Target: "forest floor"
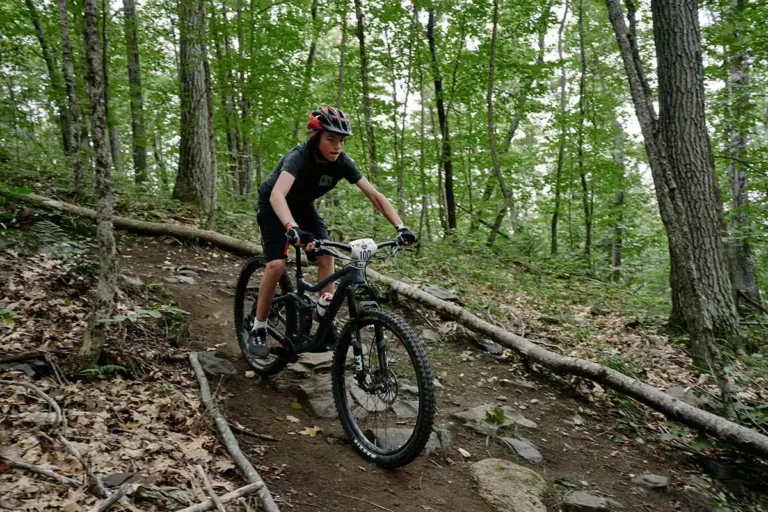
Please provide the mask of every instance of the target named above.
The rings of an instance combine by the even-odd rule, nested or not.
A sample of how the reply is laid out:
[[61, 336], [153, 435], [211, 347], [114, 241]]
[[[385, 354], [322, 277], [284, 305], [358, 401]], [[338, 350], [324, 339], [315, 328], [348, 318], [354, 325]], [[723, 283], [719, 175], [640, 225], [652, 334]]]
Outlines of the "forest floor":
[[[307, 377], [287, 370], [273, 380], [246, 379], [247, 364], [241, 358], [233, 330], [232, 303], [234, 284], [243, 260], [220, 251], [165, 244], [155, 240], [133, 239], [133, 245], [124, 244], [121, 267], [143, 278], [161, 282], [171, 269], [183, 266], [209, 269], [201, 273], [194, 284], [169, 284], [181, 307], [190, 313], [192, 347], [202, 350], [213, 349], [234, 363], [239, 373], [224, 379], [219, 397], [228, 418], [256, 431], [281, 439], [278, 443], [258, 442], [243, 438], [272, 492], [281, 497], [296, 510], [372, 511], [372, 507], [341, 494], [366, 499], [389, 509], [407, 511], [440, 510], [492, 510], [479, 496], [467, 469], [473, 462], [490, 457], [507, 459], [534, 469], [550, 483], [549, 504], [555, 511], [562, 495], [572, 489], [592, 491], [614, 498], [628, 510], [704, 510], [711, 501], [707, 497], [728, 488], [703, 473], [694, 453], [674, 448], [658, 439], [661, 415], [648, 414], [633, 407], [607, 408], [607, 398], [579, 392], [570, 382], [540, 373], [530, 373], [515, 358], [493, 356], [478, 347], [455, 339], [429, 341], [427, 348], [434, 375], [440, 378], [436, 424], [448, 425], [453, 434], [453, 446], [434, 455], [423, 455], [409, 466], [396, 471], [384, 471], [358, 457], [345, 437], [337, 419], [316, 418], [306, 406], [296, 410], [296, 384]], [[525, 462], [497, 438], [478, 435], [451, 415], [482, 404], [511, 405], [539, 427], [522, 433], [539, 448], [544, 461], [536, 465]], [[420, 306], [389, 305], [408, 320], [416, 333], [434, 333], [445, 322]], [[645, 490], [630, 481], [643, 473], [670, 476], [670, 486], [664, 491]], [[322, 432], [315, 438], [295, 435], [300, 427], [322, 427]], [[297, 425], [284, 420], [289, 414], [301, 420]], [[471, 453], [469, 458], [459, 454], [459, 447]]]
[[[563, 496], [572, 491], [586, 491], [616, 500], [626, 510], [649, 511], [764, 510], [768, 499], [758, 492], [766, 474], [759, 462], [743, 460], [719, 450], [694, 450], [680, 441], [688, 433], [667, 422], [660, 415], [590, 383], [577, 379], [564, 379], [527, 364], [508, 352], [495, 356], [455, 333], [455, 326], [418, 305], [394, 301], [386, 306], [404, 317], [425, 343], [434, 375], [439, 378], [436, 424], [450, 430], [452, 443], [396, 471], [384, 471], [357, 456], [338, 420], [316, 417], [298, 387], [326, 374], [327, 368], [308, 373], [289, 370], [270, 380], [246, 377], [248, 367], [240, 355], [233, 329], [232, 306], [235, 282], [243, 260], [220, 250], [180, 244], [177, 240], [118, 235], [121, 272], [154, 283], [162, 283], [188, 314], [191, 350], [214, 352], [234, 365], [236, 373], [210, 381], [217, 400], [229, 421], [278, 440], [265, 441], [238, 434], [239, 442], [284, 510], [389, 511], [491, 511], [470, 474], [470, 465], [485, 458], [505, 459], [536, 471], [547, 483], [546, 503], [549, 510], [561, 510]], [[211, 448], [212, 435], [199, 411], [194, 378], [187, 364], [169, 363], [155, 367], [151, 389], [171, 390], [166, 394], [148, 390], [149, 379], [102, 378], [93, 384], [101, 395], [85, 400], [81, 384], [65, 386], [59, 394], [83, 425], [105, 422], [110, 414], [116, 415], [121, 428], [103, 427], [108, 442], [90, 447], [104, 450], [94, 460], [105, 468], [126, 468], [148, 476], [151, 468], [129, 461], [134, 457], [152, 457], [153, 468], [172, 473], [179, 482], [193, 477], [181, 461], [200, 457], [217, 471], [218, 487], [231, 490], [238, 478], [220, 449]], [[526, 462], [496, 436], [480, 435], [452, 415], [483, 404], [512, 407], [538, 426], [510, 432], [535, 444], [544, 459], [539, 463]], [[597, 314], [598, 329], [607, 339], [626, 329], [634, 340], [645, 340], [637, 347], [663, 362], [673, 351], [654, 330], [643, 331]], [[32, 298], [16, 308], [40, 309], [31, 299], [43, 297], [32, 277], [38, 267], [51, 265], [48, 259], [29, 259], [21, 273], [19, 253], [6, 251], [0, 269], [21, 274], [1, 277], [9, 283], [27, 278], [25, 293]], [[81, 316], [31, 336], [28, 343], [58, 337], [67, 349], [81, 333], [85, 319]], [[120, 417], [141, 440], [120, 452], [120, 462], [109, 463], [109, 443], [129, 434]], [[666, 488], [651, 491], [631, 481], [646, 473], [670, 478]], [[532, 322], [527, 335], [557, 342], [551, 331], [563, 326]], [[0, 334], [12, 341], [24, 338], [24, 312]], [[198, 269], [193, 283], [167, 283], [183, 266]], [[163, 421], [172, 434], [171, 446], [163, 445], [163, 430], [151, 431], [153, 421]], [[22, 501], [0, 494], [0, 508], [14, 509]], [[0, 486], [14, 481], [8, 466], [0, 467]], [[0, 411], [5, 414], [29, 400], [17, 397]], [[161, 342], [145, 339], [140, 350], [159, 350]], [[75, 307], [66, 298], [56, 306], [63, 313]], [[185, 456], [157, 456], [161, 448], [178, 451]], [[301, 430], [317, 428], [316, 436], [300, 435]], [[65, 286], [60, 278], [44, 286]], [[29, 488], [42, 493], [41, 488], [27, 481]], [[11, 425], [23, 424], [8, 416]]]

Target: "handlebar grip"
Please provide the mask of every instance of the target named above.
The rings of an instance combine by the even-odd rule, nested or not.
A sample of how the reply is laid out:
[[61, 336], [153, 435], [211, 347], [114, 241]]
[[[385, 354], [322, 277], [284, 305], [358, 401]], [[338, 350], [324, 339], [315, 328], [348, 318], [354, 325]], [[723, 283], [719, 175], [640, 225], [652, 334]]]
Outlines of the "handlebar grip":
[[285, 234], [286, 241], [292, 245], [295, 245], [298, 241], [298, 237], [290, 235], [292, 231], [288, 230]]

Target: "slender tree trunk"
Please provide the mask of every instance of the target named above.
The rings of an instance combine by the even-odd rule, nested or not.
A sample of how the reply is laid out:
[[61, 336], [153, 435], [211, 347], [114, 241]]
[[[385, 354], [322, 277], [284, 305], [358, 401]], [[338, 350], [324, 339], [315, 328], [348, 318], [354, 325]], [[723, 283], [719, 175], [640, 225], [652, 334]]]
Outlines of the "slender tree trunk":
[[[749, 301], [760, 303], [760, 293], [757, 285], [752, 245], [745, 235], [750, 229], [747, 169], [743, 163], [747, 159], [750, 103], [751, 102], [749, 57], [746, 51], [742, 34], [743, 15], [745, 0], [734, 0], [726, 12], [732, 26], [732, 43], [729, 49], [730, 55], [727, 62], [730, 75], [730, 118], [728, 155], [730, 158], [727, 170], [731, 188], [731, 203], [732, 213], [731, 220], [732, 240], [728, 248], [730, 275], [737, 306], [744, 311], [752, 306]], [[750, 300], [744, 299], [743, 294]]]
[[[240, 127], [238, 133], [238, 141], [240, 149], [239, 180], [242, 197], [250, 197], [253, 189], [254, 175], [253, 152], [251, 134], [252, 129], [251, 108], [252, 102], [250, 88], [246, 88], [246, 84], [253, 81], [255, 69], [250, 69], [246, 72], [246, 62], [244, 54], [245, 40], [243, 26], [243, 0], [238, 0], [237, 7], [238, 45], [239, 80], [242, 85], [239, 97], [240, 103]], [[250, 59], [253, 55], [253, 26], [250, 37]], [[261, 169], [259, 169], [259, 183], [261, 179]], [[258, 148], [260, 159], [260, 155], [261, 148]]]
[[102, 16], [102, 69], [104, 84], [105, 107], [107, 118], [111, 156], [113, 165], [115, 172], [120, 173], [122, 168], [121, 149], [121, 140], [118, 126], [112, 114], [110, 107], [109, 74], [108, 63], [109, 47], [108, 24], [110, 10], [107, 0], [102, 0], [101, 6]]
[[[257, 185], [261, 183], [263, 174], [263, 166], [262, 143], [262, 135], [261, 128], [259, 111], [256, 109], [255, 118], [256, 124], [259, 128], [257, 129], [258, 141], [256, 151], [256, 183]], [[249, 196], [251, 195], [253, 187], [253, 183], [251, 183], [249, 189]]]
[[145, 182], [147, 178], [146, 145], [146, 137], [144, 125], [143, 96], [141, 81], [141, 72], [138, 43], [136, 17], [134, 0], [123, 0], [124, 10], [126, 43], [128, 56], [128, 74], [130, 90], [130, 103], [132, 123], [133, 149], [133, 157], [135, 180], [137, 184]]
[[67, 113], [67, 107], [64, 100], [65, 96], [64, 87], [59, 73], [56, 69], [56, 62], [54, 59], [53, 52], [40, 22], [40, 16], [34, 3], [34, 0], [24, 0], [29, 10], [29, 15], [35, 28], [35, 33], [40, 46], [48, 73], [48, 78], [50, 82], [49, 91], [51, 102], [54, 106], [59, 117], [59, 128], [61, 131], [61, 143], [65, 154], [70, 154], [69, 141], [69, 129], [66, 127], [69, 120]]
[[378, 167], [375, 142], [373, 122], [371, 108], [371, 99], [365, 43], [364, 18], [362, 7], [362, 0], [354, 0], [357, 19], [357, 32], [360, 49], [360, 59], [364, 109], [369, 162], [369, 178], [375, 185], [377, 181]]
[[621, 275], [622, 253], [623, 242], [624, 198], [624, 169], [625, 165], [624, 144], [624, 135], [622, 126], [617, 118], [614, 122], [614, 126], [617, 132], [614, 138], [614, 160], [619, 168], [619, 178], [620, 184], [619, 189], [616, 193], [614, 203], [614, 212], [615, 218], [612, 229], [613, 233], [610, 255], [611, 275], [612, 281], [616, 282], [620, 281]]
[[117, 261], [112, 221], [113, 211], [113, 203], [107, 135], [107, 121], [105, 108], [98, 27], [98, 17], [97, 0], [85, 0], [84, 24], [87, 53], [87, 78], [90, 103], [92, 142], [96, 158], [97, 230], [100, 264], [99, 278], [93, 311], [81, 344], [71, 361], [70, 370], [73, 375], [97, 364], [105, 342], [108, 324], [105, 322], [112, 314], [117, 286]]
[[591, 251], [592, 217], [589, 195], [589, 189], [586, 172], [584, 164], [584, 127], [586, 119], [585, 107], [586, 81], [587, 65], [585, 51], [584, 24], [584, 0], [580, 0], [579, 5], [579, 17], [578, 21], [580, 56], [579, 104], [578, 153], [578, 159], [579, 173], [582, 189], [582, 203], [584, 215], [585, 229], [585, 240], [584, 251], [587, 264], [591, 264]]
[[165, 160], [164, 160], [160, 134], [156, 132], [153, 142], [153, 154], [160, 178], [163, 192], [166, 195], [169, 191], [169, 183], [167, 167]]
[[560, 86], [560, 101], [559, 106], [560, 126], [559, 145], [554, 186], [555, 190], [555, 201], [551, 224], [551, 253], [554, 257], [558, 252], [558, 224], [561, 206], [561, 200], [562, 174], [564, 163], [566, 144], [566, 130], [564, 117], [567, 102], [566, 87], [566, 67], [564, 63], [563, 49], [564, 33], [570, 3], [566, 0], [562, 19], [558, 33], [558, 57], [561, 65]]
[[426, 134], [425, 97], [423, 69], [420, 61], [419, 63], [420, 106], [420, 155], [419, 162], [421, 185], [421, 206], [422, 206], [420, 218], [419, 231], [419, 238], [421, 238], [422, 228], [426, 226], [427, 234], [427, 240], [431, 239], [431, 234], [428, 211], [429, 200], [426, 176]]
[[498, 0], [494, 0], [493, 5], [493, 22], [489, 68], [489, 73], [487, 93], [487, 110], [489, 141], [489, 147], [494, 171], [504, 198], [504, 207], [498, 212], [496, 220], [488, 238], [488, 245], [492, 245], [495, 239], [506, 211], [511, 211], [512, 207], [511, 193], [508, 189], [499, 165], [496, 147], [496, 139], [494, 122], [493, 117], [493, 93], [497, 32], [499, 12]]
[[179, 70], [180, 78], [181, 104], [179, 163], [173, 194], [173, 198], [202, 208], [209, 219], [215, 210], [215, 184], [213, 170], [211, 166], [211, 132], [206, 79], [205, 14], [203, 0], [180, 0], [179, 28], [180, 32], [180, 63]]
[[69, 16], [67, 0], [58, 0], [59, 23], [61, 38], [64, 81], [68, 103], [67, 114], [68, 118], [67, 127], [67, 146], [69, 150], [68, 156], [71, 162], [73, 173], [73, 189], [78, 194], [85, 190], [85, 186], [79, 139], [80, 131], [79, 110], [72, 54], [69, 31]]
[[437, 123], [435, 121], [434, 109], [431, 104], [429, 108], [430, 114], [430, 119], [432, 132], [435, 143], [435, 147], [437, 166], [438, 188], [438, 206], [440, 222], [444, 233], [448, 233], [448, 226], [446, 218], [445, 193], [443, 183], [442, 163], [443, 155], [440, 146], [440, 137], [438, 133]]
[[712, 161], [705, 121], [703, 73], [697, 5], [695, 0], [668, 2], [652, 1], [653, 19], [659, 81], [660, 117], [656, 118], [651, 90], [641, 62], [636, 37], [635, 9], [632, 0], [627, 0], [629, 26], [628, 30], [619, 0], [607, 0], [610, 20], [614, 28], [624, 64], [637, 116], [644, 138], [662, 219], [667, 231], [672, 270], [670, 278], [673, 294], [673, 312], [681, 318], [690, 333], [693, 352], [698, 361], [706, 361], [711, 367], [720, 387], [727, 413], [732, 413], [733, 389], [726, 374], [717, 340], [736, 340], [738, 336], [738, 323], [730, 285], [722, 240], [722, 206]]
[[58, 116], [58, 122], [62, 139], [62, 147], [65, 153], [69, 156], [71, 149], [69, 146], [68, 111], [66, 101], [65, 88], [61, 76], [58, 72], [56, 66], [53, 52], [43, 29], [38, 12], [33, 0], [24, 0], [29, 11], [31, 19], [35, 28], [38, 41], [39, 42], [48, 73], [50, 84], [48, 89], [50, 100], [55, 109]]
[[295, 119], [293, 131], [293, 135], [295, 142], [299, 142], [299, 129], [301, 121], [306, 114], [307, 101], [311, 93], [311, 89], [310, 85], [314, 60], [317, 48], [318, 25], [317, 20], [318, 0], [312, 0], [311, 7], [311, 39], [309, 51], [305, 65], [304, 81], [299, 100], [297, 104], [299, 105], [299, 110]]
[[398, 134], [399, 126], [399, 118], [398, 114], [399, 110], [399, 104], [397, 94], [397, 78], [395, 68], [395, 58], [392, 52], [392, 41], [389, 36], [389, 32], [386, 23], [383, 30], [384, 34], [383, 38], [386, 48], [391, 82], [393, 107], [392, 113], [394, 160], [397, 179], [397, 195], [396, 208], [402, 219], [404, 214], [403, 183], [401, 151]]
[[[400, 144], [401, 152], [400, 165], [398, 171], [398, 181], [399, 187], [402, 191], [406, 164], [405, 160], [406, 150], [405, 142], [406, 124], [409, 100], [413, 80], [414, 60], [414, 49], [416, 45], [415, 40], [417, 33], [419, 7], [418, 3], [414, 3], [408, 43], [407, 71], [406, 88], [400, 122]], [[399, 201], [404, 204], [405, 199], [400, 197], [403, 194], [398, 194]]]
[[[212, 39], [216, 56], [217, 70], [217, 80], [220, 85], [220, 96], [225, 115], [226, 137], [228, 160], [228, 169], [226, 182], [236, 196], [242, 194], [239, 169], [240, 139], [237, 128], [237, 115], [232, 94], [233, 80], [230, 63], [231, 63], [228, 40], [226, 0], [221, 5], [221, 16], [225, 23], [219, 21], [214, 0], [211, 0], [211, 29]], [[224, 41], [222, 50], [222, 37]]]
[[[217, 173], [218, 169], [216, 148], [215, 143], [215, 137], [214, 104], [212, 86], [212, 80], [209, 62], [206, 57], [204, 64], [206, 97], [208, 120], [208, 130], [210, 166], [211, 170], [212, 194], [212, 206], [208, 214], [206, 221], [206, 229], [215, 229], [218, 209], [218, 188]], [[207, 50], [204, 50], [204, 55], [207, 55]]]
[[450, 139], [450, 133], [448, 123], [448, 119], [445, 111], [441, 76], [434, 32], [436, 21], [436, 17], [434, 8], [430, 8], [427, 32], [432, 60], [432, 68], [434, 79], [434, 84], [438, 115], [442, 138], [442, 162], [445, 174], [445, 196], [448, 230], [452, 231], [456, 229], [456, 211], [453, 181], [453, 172]]
[[[470, 229], [473, 230], [477, 229], [477, 220], [474, 211], [474, 205], [473, 190], [474, 186], [472, 178], [472, 165], [473, 161], [472, 157], [474, 149], [465, 145], [460, 145], [460, 151], [462, 170], [465, 179], [466, 195], [468, 203], [468, 209], [470, 217]], [[468, 129], [466, 137], [471, 138], [474, 132], [472, 122], [472, 117], [468, 117]], [[469, 155], [465, 157], [465, 156], [468, 151]]]
[[341, 42], [339, 66], [338, 77], [338, 83], [336, 105], [337, 108], [341, 108], [343, 95], [343, 85], [344, 69], [347, 47], [347, 10], [348, 0], [341, 0], [344, 6], [341, 13], [342, 29], [342, 38]]
[[[92, 164], [89, 129], [89, 99], [87, 95], [87, 85], [85, 77], [87, 73], [86, 55], [84, 37], [74, 39], [81, 42], [81, 51], [73, 51], [73, 63], [75, 67], [75, 79], [77, 90], [80, 123], [79, 144], [80, 153], [83, 165], [83, 169], [86, 181], [91, 169]], [[74, 33], [79, 34], [84, 34], [83, 11], [84, 9], [82, 0], [72, 0], [73, 8]]]

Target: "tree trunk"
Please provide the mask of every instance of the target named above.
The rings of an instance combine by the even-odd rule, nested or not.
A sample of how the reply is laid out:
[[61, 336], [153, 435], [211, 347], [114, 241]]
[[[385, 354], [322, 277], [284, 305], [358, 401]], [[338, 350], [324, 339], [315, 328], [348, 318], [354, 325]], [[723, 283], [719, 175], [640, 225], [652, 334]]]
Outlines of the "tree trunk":
[[[80, 130], [78, 138], [81, 158], [83, 164], [84, 178], [87, 181], [92, 165], [92, 159], [90, 143], [89, 126], [89, 99], [87, 95], [87, 84], [86, 80], [87, 68], [85, 54], [85, 46], [84, 37], [75, 38], [75, 44], [80, 43], [80, 51], [73, 51], [73, 62], [75, 69], [75, 79], [79, 110]], [[76, 34], [84, 34], [83, 13], [83, 4], [81, 0], [71, 0], [73, 5], [73, 32]]]
[[[399, 122], [399, 105], [397, 93], [397, 78], [395, 68], [395, 58], [392, 52], [392, 41], [389, 36], [389, 32], [385, 23], [383, 29], [384, 35], [383, 39], [387, 52], [392, 92], [393, 108], [392, 112], [393, 134], [394, 163], [397, 179], [397, 192], [396, 209], [402, 219], [404, 215], [403, 180], [403, 170], [401, 154], [401, 149], [399, 146], [398, 128]], [[400, 63], [398, 59], [398, 68]]]
[[237, 128], [237, 115], [232, 95], [233, 85], [233, 78], [231, 70], [231, 63], [228, 40], [226, 0], [221, 5], [221, 15], [225, 23], [218, 21], [215, 3], [211, 0], [211, 30], [217, 65], [217, 80], [220, 85], [220, 96], [225, 115], [227, 153], [228, 157], [228, 171], [225, 182], [237, 196], [242, 194], [239, 167], [240, 140]]
[[[745, 451], [768, 458], [768, 437], [754, 430], [737, 424], [683, 402], [656, 388], [607, 367], [585, 360], [556, 354], [529, 340], [506, 331], [498, 326], [482, 320], [458, 305], [440, 300], [412, 286], [390, 278], [368, 268], [366, 272], [371, 280], [384, 283], [395, 293], [429, 307], [445, 317], [516, 351], [526, 358], [559, 373], [577, 375], [594, 381], [628, 396], [664, 414], [671, 420], [683, 423], [710, 435], [728, 442]], [[115, 225], [120, 228], [151, 235], [165, 234], [181, 238], [203, 240], [238, 254], [252, 255], [261, 254], [261, 247], [257, 244], [240, 240], [218, 233], [183, 225], [158, 223], [115, 217]], [[52, 209], [69, 212], [94, 218], [98, 215], [93, 210], [53, 200], [33, 194], [19, 195], [0, 189], [0, 196], [7, 195], [16, 199], [30, 201]]]
[[587, 264], [591, 265], [591, 250], [592, 216], [589, 195], [589, 190], [584, 163], [584, 127], [586, 119], [585, 106], [585, 96], [587, 65], [585, 51], [584, 28], [584, 10], [583, 6], [584, 0], [580, 0], [579, 5], [579, 16], [578, 23], [580, 55], [579, 105], [578, 152], [578, 159], [579, 173], [582, 189], [582, 203], [584, 215], [585, 229], [585, 240], [584, 251]]
[[67, 114], [68, 118], [67, 127], [67, 146], [69, 150], [68, 154], [73, 170], [73, 188], [76, 194], [82, 193], [85, 189], [84, 178], [79, 139], [80, 133], [79, 110], [72, 54], [69, 31], [69, 16], [67, 0], [58, 0], [58, 7], [59, 23], [61, 38], [64, 81], [68, 103]]
[[342, 38], [341, 42], [339, 66], [338, 77], [338, 83], [336, 105], [337, 108], [341, 108], [343, 95], [343, 85], [344, 69], [347, 47], [347, 7], [348, 3], [347, 0], [342, 0], [344, 7], [341, 14], [342, 22]]
[[376, 185], [378, 169], [373, 122], [371, 108], [371, 100], [365, 44], [364, 20], [362, 6], [362, 0], [354, 0], [357, 19], [357, 32], [360, 49], [360, 59], [364, 109], [369, 162], [369, 180]]
[[613, 123], [617, 133], [614, 139], [614, 160], [619, 167], [620, 171], [620, 185], [615, 197], [614, 203], [615, 217], [612, 230], [613, 236], [611, 243], [610, 259], [611, 271], [611, 279], [614, 283], [620, 281], [621, 272], [623, 237], [624, 173], [625, 162], [624, 147], [624, 135], [622, 126], [618, 119]]
[[456, 229], [456, 211], [453, 182], [453, 174], [450, 139], [450, 135], [447, 116], [445, 111], [441, 76], [436, 46], [434, 28], [435, 30], [436, 18], [434, 8], [430, 8], [427, 32], [432, 60], [432, 67], [434, 82], [435, 95], [442, 138], [442, 162], [445, 174], [445, 197], [448, 231], [452, 231]]
[[727, 16], [733, 28], [731, 33], [733, 42], [729, 49], [728, 67], [730, 74], [730, 118], [727, 174], [730, 180], [732, 213], [731, 220], [732, 239], [728, 248], [730, 274], [736, 302], [741, 311], [752, 307], [749, 300], [760, 304], [760, 293], [757, 285], [752, 245], [745, 236], [750, 230], [747, 170], [743, 162], [747, 160], [750, 102], [751, 102], [749, 57], [744, 46], [742, 31], [745, 0], [734, 0], [727, 10]]
[[488, 245], [492, 245], [495, 239], [506, 211], [511, 211], [512, 207], [511, 193], [508, 189], [500, 168], [496, 148], [496, 140], [495, 129], [493, 117], [493, 91], [497, 34], [497, 30], [499, 13], [498, 0], [494, 0], [493, 5], [493, 21], [489, 67], [489, 75], [487, 93], [487, 110], [489, 141], [489, 145], [492, 161], [493, 169], [497, 179], [504, 198], [504, 207], [498, 212], [496, 221], [488, 237]]
[[307, 108], [307, 100], [311, 95], [311, 88], [312, 70], [317, 47], [318, 24], [317, 20], [318, 0], [312, 0], [311, 7], [311, 39], [309, 51], [305, 65], [304, 78], [302, 89], [297, 104], [300, 107], [294, 122], [293, 135], [295, 142], [299, 142], [299, 130], [301, 121], [306, 114]]
[[569, 1], [566, 0], [562, 19], [558, 33], [558, 56], [561, 67], [560, 86], [560, 101], [559, 105], [560, 125], [559, 145], [555, 181], [554, 185], [555, 191], [555, 201], [551, 224], [551, 255], [557, 255], [558, 251], [558, 224], [561, 206], [561, 190], [562, 174], [564, 163], [566, 143], [566, 129], [564, 120], [561, 118], [564, 116], [567, 102], [566, 89], [566, 67], [564, 63], [563, 48], [564, 33], [569, 7]]
[[[208, 118], [208, 129], [209, 149], [212, 189], [212, 206], [207, 216], [205, 225], [207, 229], [215, 229], [218, 209], [217, 156], [215, 143], [214, 100], [213, 102], [212, 80], [209, 62], [206, 57], [204, 64], [205, 80], [206, 98]], [[204, 55], [207, 55], [207, 50], [204, 50]]]
[[208, 217], [214, 211], [216, 191], [213, 170], [211, 166], [211, 145], [208, 104], [206, 72], [205, 25], [205, 10], [202, 0], [180, 0], [179, 28], [180, 32], [180, 103], [181, 109], [179, 165], [173, 194], [173, 198], [201, 208]]
[[732, 406], [733, 390], [724, 371], [717, 340], [735, 340], [738, 335], [738, 324], [731, 294], [721, 235], [722, 222], [719, 192], [714, 172], [705, 123], [703, 74], [696, 0], [684, 0], [668, 3], [653, 1], [652, 6], [659, 76], [660, 119], [656, 118], [651, 90], [645, 75], [637, 46], [634, 4], [627, 0], [630, 28], [626, 25], [619, 0], [607, 0], [610, 20], [614, 28], [624, 64], [637, 116], [644, 138], [662, 219], [667, 231], [672, 271], [670, 277], [673, 294], [673, 314], [681, 315], [690, 333], [693, 352], [698, 362], [708, 361], [721, 389], [726, 410]]
[[163, 193], [166, 194], [169, 192], [169, 182], [167, 168], [163, 155], [163, 150], [161, 144], [160, 134], [156, 132], [153, 142], [153, 153], [158, 172], [160, 177]]
[[29, 11], [31, 19], [35, 28], [37, 37], [47, 69], [49, 77], [50, 85], [48, 89], [50, 100], [56, 111], [62, 139], [62, 146], [65, 154], [70, 155], [68, 122], [69, 118], [67, 113], [68, 111], [65, 101], [65, 89], [62, 83], [62, 79], [56, 68], [53, 52], [50, 46], [43, 29], [38, 12], [33, 0], [24, 0]]
[[421, 239], [422, 228], [426, 227], [427, 235], [427, 240], [431, 239], [431, 234], [428, 211], [428, 191], [426, 177], [426, 132], [425, 97], [423, 69], [419, 62], [420, 98], [420, 152], [419, 165], [421, 184], [421, 213], [418, 234]]
[[[707, 303], [705, 307], [711, 314], [712, 329], [717, 338], [732, 339], [738, 334], [738, 321], [736, 317], [724, 248], [722, 241], [724, 226], [720, 189], [714, 167], [705, 119], [702, 53], [698, 20], [698, 6], [696, 0], [687, 0], [669, 3], [656, 0], [652, 4], [657, 58], [659, 63], [659, 126], [673, 177], [680, 193], [675, 205], [685, 210], [692, 253], [688, 256], [697, 269]], [[681, 307], [689, 308], [693, 299], [687, 294], [683, 294]]]
[[101, 61], [104, 86], [104, 97], [108, 128], [111, 157], [113, 167], [116, 172], [120, 174], [122, 161], [121, 156], [121, 140], [118, 126], [111, 111], [110, 106], [109, 76], [108, 61], [109, 44], [108, 29], [108, 22], [110, 15], [109, 5], [107, 0], [102, 0], [102, 63]]
[[123, 0], [125, 24], [125, 33], [128, 59], [128, 73], [130, 92], [130, 104], [132, 123], [133, 149], [133, 156], [135, 179], [136, 184], [145, 182], [147, 178], [146, 145], [146, 137], [144, 125], [143, 96], [141, 81], [141, 73], [137, 33], [136, 17], [134, 0]]
[[440, 146], [440, 138], [434, 116], [434, 109], [431, 104], [429, 108], [430, 114], [430, 119], [432, 132], [435, 143], [435, 149], [437, 165], [438, 189], [438, 206], [440, 222], [444, 233], [447, 233], [448, 229], [446, 218], [445, 195], [443, 183], [442, 162], [443, 155]]
[[[252, 193], [254, 180], [253, 150], [251, 136], [252, 123], [251, 118], [251, 87], [246, 87], [247, 83], [254, 75], [254, 69], [248, 70], [248, 78], [246, 78], [244, 50], [245, 46], [245, 40], [243, 28], [243, 0], [238, 0], [237, 7], [238, 45], [239, 79], [242, 88], [238, 97], [240, 101], [240, 127], [238, 133], [238, 141], [240, 149], [239, 180], [242, 197], [250, 197]], [[253, 34], [251, 31], [250, 50], [249, 56], [253, 57]], [[259, 183], [261, 178], [261, 170], [259, 170]]]
[[113, 209], [113, 195], [111, 183], [106, 114], [104, 98], [100, 42], [99, 40], [97, 0], [85, 0], [84, 13], [84, 22], [87, 56], [87, 79], [89, 92], [92, 141], [96, 159], [97, 229], [100, 264], [99, 278], [93, 311], [81, 344], [70, 363], [70, 372], [75, 375], [85, 369], [96, 365], [106, 340], [107, 326], [105, 322], [112, 314], [117, 286], [117, 260], [112, 221]]

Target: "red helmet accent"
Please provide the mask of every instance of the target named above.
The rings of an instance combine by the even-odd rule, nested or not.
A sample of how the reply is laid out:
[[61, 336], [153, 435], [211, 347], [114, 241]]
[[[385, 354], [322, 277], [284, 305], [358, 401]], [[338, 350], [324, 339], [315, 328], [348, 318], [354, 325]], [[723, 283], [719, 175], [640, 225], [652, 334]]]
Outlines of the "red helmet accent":
[[308, 128], [312, 128], [316, 130], [320, 131], [324, 130], [320, 122], [317, 117], [312, 114], [310, 114], [308, 124]]

